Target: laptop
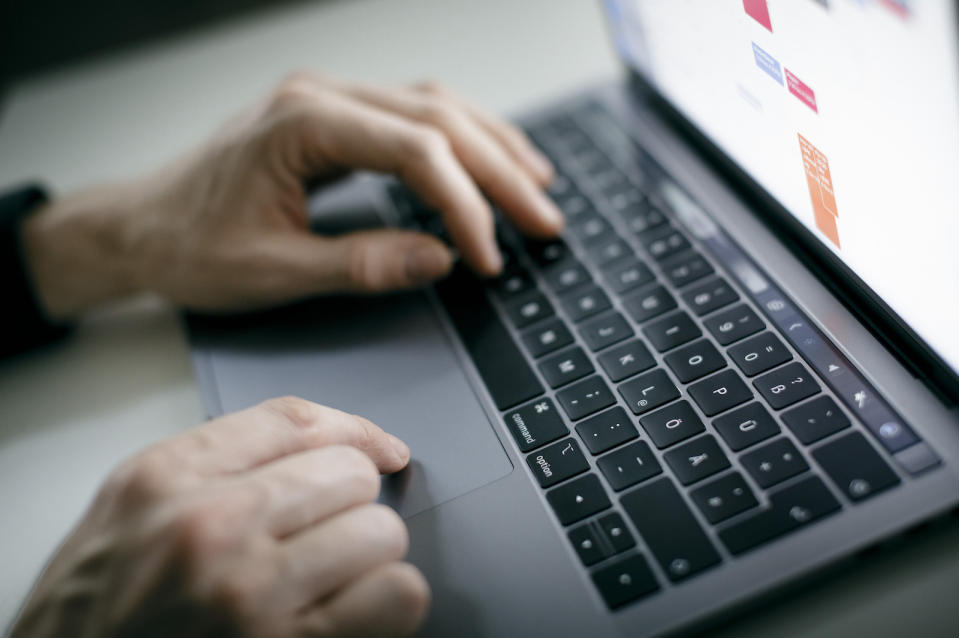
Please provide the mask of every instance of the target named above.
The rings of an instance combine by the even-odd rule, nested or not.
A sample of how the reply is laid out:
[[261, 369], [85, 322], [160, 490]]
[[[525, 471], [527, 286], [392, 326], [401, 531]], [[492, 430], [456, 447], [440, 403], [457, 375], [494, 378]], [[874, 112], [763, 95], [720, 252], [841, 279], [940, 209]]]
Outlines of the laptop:
[[[406, 518], [411, 536], [410, 560], [424, 570], [435, 595], [423, 636], [645, 636], [700, 630], [954, 509], [959, 503], [959, 250], [959, 181], [959, 3], [914, 0], [733, 0], [693, 2], [606, 1], [611, 36], [628, 72], [622, 82], [589, 87], [517, 118], [559, 170], [548, 191], [568, 217], [567, 230], [556, 241], [529, 241], [500, 219], [497, 230], [507, 266], [501, 278], [484, 282], [462, 267], [430, 290], [381, 297], [323, 298], [239, 317], [187, 318], [200, 386], [210, 415], [237, 410], [274, 396], [292, 394], [365, 416], [410, 444], [411, 467], [383, 481], [382, 499]], [[368, 223], [393, 224], [444, 234], [435, 215], [395, 180], [366, 174], [310, 201], [316, 227], [335, 233]]]

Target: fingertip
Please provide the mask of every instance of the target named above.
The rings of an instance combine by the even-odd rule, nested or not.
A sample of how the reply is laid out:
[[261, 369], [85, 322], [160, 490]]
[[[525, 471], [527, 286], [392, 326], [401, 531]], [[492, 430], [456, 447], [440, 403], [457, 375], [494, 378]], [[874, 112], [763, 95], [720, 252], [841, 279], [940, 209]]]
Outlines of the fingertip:
[[404, 468], [409, 462], [411, 455], [409, 447], [399, 438], [391, 434], [386, 434], [389, 440], [392, 448], [398, 459], [399, 465], [396, 471]]
[[523, 150], [523, 157], [524, 161], [532, 170], [537, 181], [544, 186], [551, 182], [555, 174], [555, 168], [552, 163], [547, 157], [534, 147], [530, 146]]
[[430, 241], [415, 248], [406, 256], [405, 267], [406, 276], [412, 285], [426, 284], [442, 277], [449, 273], [453, 264], [453, 256], [450, 250], [438, 241]]

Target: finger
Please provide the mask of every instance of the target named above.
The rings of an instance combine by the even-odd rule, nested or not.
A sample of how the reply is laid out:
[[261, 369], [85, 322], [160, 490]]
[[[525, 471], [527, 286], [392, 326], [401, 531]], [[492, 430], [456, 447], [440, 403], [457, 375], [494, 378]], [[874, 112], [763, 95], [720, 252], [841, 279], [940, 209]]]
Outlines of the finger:
[[555, 174], [555, 168], [550, 160], [536, 148], [521, 129], [488, 113], [488, 112], [443, 86], [432, 82], [416, 84], [415, 89], [427, 95], [437, 96], [455, 104], [473, 117], [480, 125], [512, 154], [541, 185], [549, 184]]
[[388, 90], [380, 88], [342, 83], [340, 89], [356, 99], [438, 128], [450, 139], [454, 153], [484, 192], [501, 207], [524, 233], [545, 236], [554, 236], [562, 229], [563, 216], [526, 169], [506, 148], [468, 113], [455, 103], [442, 97], [406, 90]]
[[381, 472], [392, 473], [404, 468], [409, 459], [409, 450], [401, 441], [365, 419], [295, 397], [284, 397], [267, 401], [248, 409], [218, 418], [184, 433], [162, 444], [164, 451], [184, 468], [205, 475], [227, 474], [245, 471], [285, 456], [330, 445], [350, 445], [367, 454]]
[[268, 152], [277, 157], [299, 157], [291, 168], [305, 173], [312, 168], [327, 170], [332, 166], [361, 168], [394, 173], [406, 182], [427, 204], [441, 212], [450, 235], [466, 262], [483, 275], [496, 275], [502, 267], [502, 260], [495, 242], [492, 212], [473, 181], [453, 153], [447, 138], [436, 128], [415, 122], [364, 103], [346, 95], [305, 82], [287, 89], [275, 110], [275, 120], [266, 133], [267, 146], [280, 146]]
[[352, 508], [325, 520], [314, 526], [290, 537], [279, 544], [280, 564], [284, 571], [277, 587], [278, 600], [301, 600], [304, 605], [323, 599], [365, 573], [384, 564], [401, 559], [407, 552], [409, 539], [406, 526], [394, 511], [383, 505], [371, 504]]
[[412, 635], [421, 625], [426, 616], [430, 599], [429, 586], [419, 570], [407, 563], [390, 563], [368, 573], [346, 588], [327, 603], [304, 614], [301, 627], [303, 636], [340, 636], [344, 638], [361, 637], [392, 638]]

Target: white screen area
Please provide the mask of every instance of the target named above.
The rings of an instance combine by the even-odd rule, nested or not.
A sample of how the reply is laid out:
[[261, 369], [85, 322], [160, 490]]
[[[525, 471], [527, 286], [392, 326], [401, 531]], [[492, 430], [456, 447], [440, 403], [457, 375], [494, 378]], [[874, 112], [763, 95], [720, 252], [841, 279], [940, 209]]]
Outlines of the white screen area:
[[949, 0], [613, 0], [607, 2], [618, 46], [629, 63], [839, 257], [958, 373], [959, 369], [959, 56], [956, 3]]

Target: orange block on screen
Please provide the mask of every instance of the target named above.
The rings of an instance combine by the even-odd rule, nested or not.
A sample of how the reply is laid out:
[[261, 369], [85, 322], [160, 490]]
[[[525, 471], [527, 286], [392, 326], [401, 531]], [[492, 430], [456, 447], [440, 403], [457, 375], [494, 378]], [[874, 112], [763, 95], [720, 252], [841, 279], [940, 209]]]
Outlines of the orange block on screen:
[[826, 156], [800, 134], [798, 136], [807, 183], [809, 190], [817, 228], [839, 249], [840, 243], [837, 224], [838, 212], [831, 174]]

